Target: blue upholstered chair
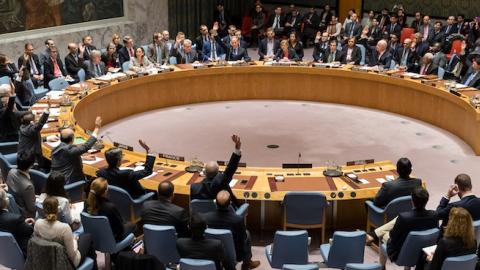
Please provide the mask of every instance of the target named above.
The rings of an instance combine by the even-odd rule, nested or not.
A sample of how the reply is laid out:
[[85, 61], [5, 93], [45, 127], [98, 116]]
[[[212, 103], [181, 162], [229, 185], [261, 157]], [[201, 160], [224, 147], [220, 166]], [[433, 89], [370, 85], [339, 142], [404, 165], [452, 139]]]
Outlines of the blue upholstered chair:
[[459, 270], [457, 269], [466, 270], [475, 270], [476, 265], [478, 260], [478, 258], [476, 254], [471, 254], [469, 255], [460, 256], [454, 257], [448, 257], [444, 262], [442, 266], [441, 270]]
[[50, 88], [50, 90], [55, 91], [61, 91], [65, 89], [69, 86], [69, 84], [63, 77], [59, 77], [59, 78], [54, 79], [49, 82], [48, 84]]
[[392, 60], [391, 61], [389, 69], [392, 70], [394, 70], [396, 67], [396, 63], [397, 65], [396, 61]]
[[79, 270], [89, 270], [93, 269], [94, 265], [94, 260], [89, 257], [86, 257], [82, 264], [76, 269]]
[[360, 65], [365, 65], [366, 59], [366, 48], [364, 46], [360, 44], [356, 44], [356, 46], [360, 49], [361, 55]]
[[1, 142], [0, 145], [0, 154], [12, 165], [16, 165], [17, 159], [18, 142]]
[[333, 268], [339, 268], [344, 269], [347, 263], [363, 263], [364, 258], [364, 254], [366, 233], [363, 231], [352, 231], [354, 232], [336, 231], [333, 236], [333, 240], [332, 244], [322, 244], [320, 247], [320, 253], [328, 267]]
[[83, 68], [81, 69], [77, 72], [77, 76], [78, 76], [80, 82], [85, 82], [86, 78], [86, 73], [84, 69]]
[[229, 263], [231, 263], [231, 267], [234, 268], [237, 263], [237, 261], [233, 236], [230, 230], [220, 229], [216, 229], [208, 228], [205, 232], [205, 237], [211, 239], [216, 239], [221, 241], [225, 250], [225, 254]]
[[85, 212], [81, 212], [81, 222], [83, 226], [85, 233], [89, 233], [92, 235], [93, 243], [95, 250], [105, 253], [105, 263], [108, 269], [111, 264], [110, 259], [110, 253], [117, 253], [132, 244], [134, 240], [134, 235], [132, 234], [127, 235], [123, 240], [117, 243], [115, 240], [110, 224], [106, 216], [93, 216]]
[[0, 232], [0, 265], [13, 269], [19, 270], [23, 270], [25, 261], [23, 254], [15, 239], [11, 233], [5, 232]]
[[7, 179], [7, 176], [9, 172], [11, 169], [16, 167], [16, 166], [9, 162], [5, 156], [1, 154], [0, 155], [0, 169], [2, 178], [5, 180]]
[[347, 263], [345, 270], [382, 270], [382, 266], [380, 264], [376, 263], [363, 264], [353, 263], [349, 263], [348, 265]]
[[129, 70], [130, 68], [130, 61], [127, 61], [122, 64], [122, 69], [124, 72]]
[[216, 270], [216, 267], [214, 262], [209, 260], [191, 259], [186, 258], [182, 258], [181, 260], [180, 258], [180, 269], [183, 270]]
[[35, 88], [34, 84], [31, 79], [29, 79], [25, 81], [24, 82], [25, 87], [31, 91], [34, 96], [34, 101], [40, 99], [46, 95], [48, 91], [48, 89], [43, 87], [43, 86], [36, 88]]
[[438, 67], [438, 72], [437, 77], [438, 75], [439, 79], [443, 79], [445, 74], [445, 69], [441, 67]]
[[[217, 208], [215, 203], [214, 200], [193, 199], [190, 203], [190, 209], [193, 214], [193, 212], [200, 213], [205, 213], [209, 212], [216, 211]], [[249, 204], [247, 203], [243, 203], [235, 212], [236, 214], [245, 218], [248, 213]], [[233, 207], [232, 210], [233, 212]]]
[[180, 258], [177, 250], [176, 243], [177, 240], [175, 228], [172, 226], [163, 226], [147, 224], [143, 226], [144, 236], [144, 241], [146, 253], [154, 256], [161, 262], [166, 265], [177, 263], [179, 262]]
[[[419, 257], [423, 253], [422, 249], [436, 244], [438, 239], [439, 233], [440, 232], [438, 228], [431, 229], [422, 231], [411, 231], [408, 235], [401, 249], [397, 259], [394, 263], [399, 266], [402, 266], [406, 269], [408, 269], [415, 266], [417, 261]], [[386, 255], [387, 253], [386, 248], [386, 244], [382, 244], [379, 251]]]
[[480, 243], [480, 220], [477, 220], [473, 222], [473, 224], [475, 231], [476, 235], [477, 243]]
[[295, 264], [302, 265], [308, 263], [308, 233], [305, 229], [300, 231], [278, 231], [275, 233], [273, 245], [269, 245], [265, 247], [266, 256], [272, 268], [281, 269], [284, 264]]
[[170, 56], [169, 59], [169, 63], [172, 65], [176, 65], [177, 64], [177, 60], [176, 57], [172, 56]]
[[286, 230], [288, 227], [300, 229], [312, 229], [317, 228], [321, 229], [321, 242], [324, 243], [325, 233], [325, 223], [326, 219], [325, 214], [325, 209], [327, 205], [327, 201], [324, 194], [317, 192], [287, 192], [283, 200], [283, 230]]
[[32, 180], [34, 187], [36, 196], [42, 193], [46, 184], [49, 175], [37, 170], [31, 169], [29, 172], [30, 178]]
[[84, 201], [84, 187], [87, 182], [84, 180], [78, 180], [80, 181], [76, 181], [68, 183], [64, 186], [64, 188], [71, 203], [81, 202]]
[[8, 206], [8, 210], [9, 212], [17, 214], [22, 215], [21, 211], [12, 194], [8, 193], [7, 192], [7, 196], [9, 201]]
[[282, 268], [282, 270], [318, 270], [319, 268], [320, 267], [316, 264], [307, 264], [303, 265], [291, 264], [284, 264]]
[[113, 202], [117, 207], [124, 220], [128, 220], [132, 222], [132, 223], [136, 223], [140, 218], [140, 213], [142, 205], [145, 201], [150, 199], [154, 196], [154, 192], [150, 192], [134, 200], [127, 191], [119, 187], [112, 185], [108, 185], [109, 190], [107, 194], [109, 200]]
[[412, 209], [411, 196], [402, 196], [404, 197], [399, 197], [389, 202], [383, 209], [374, 205], [373, 201], [369, 200], [365, 202], [367, 206], [367, 226], [366, 231], [368, 232], [372, 227], [375, 228], [379, 227], [398, 216], [399, 213], [411, 210]]

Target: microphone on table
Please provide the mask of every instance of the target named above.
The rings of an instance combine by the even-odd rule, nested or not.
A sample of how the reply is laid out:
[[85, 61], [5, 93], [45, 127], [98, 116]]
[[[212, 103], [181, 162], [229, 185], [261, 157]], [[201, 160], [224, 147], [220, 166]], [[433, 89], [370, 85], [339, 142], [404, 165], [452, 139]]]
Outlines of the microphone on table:
[[301, 152], [298, 153], [297, 166], [297, 175], [301, 174], [299, 172], [300, 166]]
[[105, 136], [113, 145], [113, 141], [111, 137], [109, 135], [112, 133], [109, 131], [105, 132], [104, 134], [100, 136], [99, 140], [102, 140]]

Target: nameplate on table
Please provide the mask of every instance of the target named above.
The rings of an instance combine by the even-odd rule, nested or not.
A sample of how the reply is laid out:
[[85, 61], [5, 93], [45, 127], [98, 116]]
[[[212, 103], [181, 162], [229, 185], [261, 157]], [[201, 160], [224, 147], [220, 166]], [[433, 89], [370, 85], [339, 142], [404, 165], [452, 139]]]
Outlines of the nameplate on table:
[[171, 154], [167, 154], [159, 153], [158, 156], [159, 158], [163, 158], [171, 160], [180, 161], [185, 161], [185, 157], [173, 155]]
[[368, 159], [364, 160], [359, 160], [349, 161], [345, 164], [348, 166], [363, 165], [368, 164], [372, 164], [374, 163], [374, 159]]
[[[217, 161], [218, 165], [221, 166], [227, 166], [228, 164], [228, 162], [224, 161]], [[242, 167], [243, 168], [247, 167], [247, 164], [244, 162], [239, 162], [238, 165], [238, 167]]]
[[122, 149], [129, 151], [133, 151], [133, 148], [134, 147], [130, 146], [116, 142], [113, 142], [114, 146], [119, 148]]
[[294, 169], [303, 168], [301, 169], [312, 168], [313, 166], [313, 164], [309, 163], [283, 163], [282, 166], [283, 169]]
[[461, 93], [457, 92], [459, 91], [454, 90], [450, 90], [449, 92], [454, 95], [459, 96], [457, 97], [461, 97]]

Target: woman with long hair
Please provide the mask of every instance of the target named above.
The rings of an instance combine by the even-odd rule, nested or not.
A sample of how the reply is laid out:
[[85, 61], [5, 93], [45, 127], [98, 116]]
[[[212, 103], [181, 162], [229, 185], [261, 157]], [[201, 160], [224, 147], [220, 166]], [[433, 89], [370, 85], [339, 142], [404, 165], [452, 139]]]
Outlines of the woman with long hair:
[[143, 47], [139, 47], [135, 49], [135, 57], [131, 58], [131, 62], [130, 69], [135, 70], [139, 68], [148, 68], [153, 66], [153, 64], [148, 59], [145, 54]]
[[45, 199], [51, 197], [56, 198], [59, 204], [59, 212], [61, 216], [60, 220], [68, 224], [79, 223], [80, 221], [79, 217], [73, 218], [71, 212], [71, 205], [64, 187], [66, 181], [64, 175], [60, 173], [56, 172], [52, 172], [49, 176], [46, 183], [44, 192], [40, 195], [37, 201], [39, 203], [43, 203]]
[[123, 240], [125, 236], [135, 231], [135, 225], [131, 223], [125, 223], [120, 213], [114, 204], [107, 199], [108, 183], [106, 179], [100, 177], [91, 182], [90, 190], [88, 195], [86, 208], [88, 213], [92, 215], [99, 216], [106, 216], [108, 219], [113, 233], [116, 240], [117, 241]]
[[290, 48], [294, 49], [300, 61], [303, 59], [304, 55], [304, 51], [303, 44], [302, 42], [298, 40], [298, 34], [295, 32], [291, 32], [289, 35], [288, 43]]
[[277, 52], [275, 56], [275, 60], [280, 61], [297, 61], [300, 59], [299, 58], [294, 49], [289, 46], [288, 40], [282, 40], [280, 43], [280, 48]]
[[115, 44], [113, 43], [109, 43], [106, 49], [106, 53], [105, 51], [101, 56], [101, 59], [104, 63], [107, 70], [111, 68], [118, 68], [120, 67], [117, 48]]

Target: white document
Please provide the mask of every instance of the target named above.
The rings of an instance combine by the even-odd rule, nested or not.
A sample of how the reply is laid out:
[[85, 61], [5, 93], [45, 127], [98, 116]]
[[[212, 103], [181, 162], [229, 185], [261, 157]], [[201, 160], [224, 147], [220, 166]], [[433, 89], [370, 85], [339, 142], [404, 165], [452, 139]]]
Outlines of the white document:
[[95, 156], [95, 160], [89, 161], [87, 161], [83, 160], [83, 163], [88, 165], [92, 165], [101, 161], [105, 159], [98, 157]]
[[436, 249], [437, 245], [433, 245], [433, 246], [426, 247], [422, 249], [424, 253], [428, 256], [429, 255], [434, 254], [434, 253]]
[[239, 179], [232, 179], [229, 184], [230, 187], [232, 188], [237, 184], [238, 180]]
[[146, 177], [144, 178], [147, 179], [148, 179], [157, 175], [156, 171], [155, 173], [154, 171], [153, 173]]
[[363, 184], [367, 184], [370, 182], [365, 179], [359, 179], [359, 183], [360, 182]]
[[382, 184], [388, 181], [383, 178], [376, 178], [376, 182], [377, 181]]

